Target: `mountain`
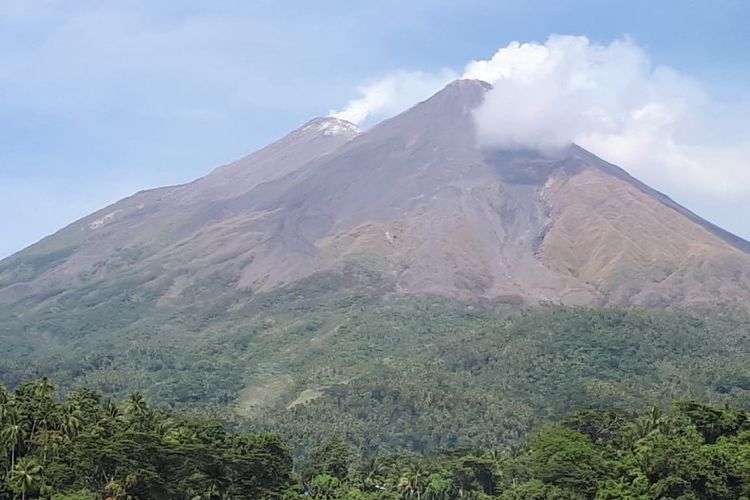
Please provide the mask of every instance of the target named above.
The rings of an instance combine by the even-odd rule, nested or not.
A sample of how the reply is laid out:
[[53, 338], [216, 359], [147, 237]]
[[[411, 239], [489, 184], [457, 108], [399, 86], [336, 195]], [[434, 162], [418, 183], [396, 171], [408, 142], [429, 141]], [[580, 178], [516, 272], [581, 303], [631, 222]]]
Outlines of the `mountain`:
[[325, 433], [338, 432], [364, 450], [405, 449], [416, 451], [459, 446], [503, 447], [519, 443], [534, 424], [581, 406], [607, 406], [633, 411], [661, 401], [689, 398], [749, 407], [750, 383], [746, 355], [750, 332], [750, 243], [716, 227], [616, 167], [575, 145], [553, 152], [491, 150], [478, 145], [472, 115], [490, 87], [485, 82], [460, 80], [401, 114], [364, 131], [341, 119], [315, 118], [273, 144], [190, 183], [137, 193], [74, 223], [0, 263], [0, 381], [12, 386], [35, 377], [52, 376], [64, 390], [87, 385], [118, 399], [137, 389], [162, 406], [199, 408], [247, 427], [278, 430], [303, 452]]
[[317, 118], [267, 147], [189, 184], [140, 192], [86, 218], [0, 263], [0, 304], [26, 303], [34, 309], [52, 307], [66, 296], [95, 284], [132, 283], [131, 293], [141, 293], [162, 304], [191, 302], [210, 283], [210, 294], [239, 291], [246, 295], [274, 290], [319, 272], [338, 272], [353, 264], [381, 276], [395, 292], [433, 294], [463, 298], [496, 298], [532, 304], [661, 306], [740, 303], [750, 298], [750, 243], [710, 224], [622, 171], [574, 145], [551, 156], [533, 151], [498, 151], [478, 146], [471, 111], [480, 104], [489, 84], [461, 79], [415, 107], [362, 133], [354, 124], [333, 118]]

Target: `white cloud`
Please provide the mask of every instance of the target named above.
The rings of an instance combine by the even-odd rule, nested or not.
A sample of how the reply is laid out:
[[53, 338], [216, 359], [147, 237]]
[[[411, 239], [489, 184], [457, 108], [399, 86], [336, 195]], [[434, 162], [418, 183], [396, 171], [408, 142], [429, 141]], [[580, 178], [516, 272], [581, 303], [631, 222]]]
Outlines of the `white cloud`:
[[383, 119], [394, 115], [435, 93], [448, 83], [457, 78], [458, 74], [447, 68], [436, 73], [413, 71], [399, 71], [392, 73], [377, 81], [358, 88], [361, 96], [348, 102], [344, 109], [339, 111], [331, 111], [330, 115], [342, 119], [350, 121], [356, 124], [360, 124], [371, 118]]
[[[654, 67], [646, 51], [627, 38], [606, 44], [597, 44], [582, 36], [553, 35], [544, 43], [513, 42], [500, 49], [489, 59], [470, 61], [460, 78], [474, 78], [489, 82], [494, 86], [475, 113], [480, 142], [490, 147], [552, 149], [576, 143], [605, 159], [622, 167], [649, 184], [677, 196], [739, 197], [750, 193], [750, 139], [745, 132], [750, 109], [747, 104], [731, 107], [713, 100], [695, 80], [668, 67]], [[359, 89], [360, 96], [332, 115], [358, 123], [369, 119], [389, 117], [428, 97], [458, 75], [445, 69], [438, 72], [398, 71]]]
[[726, 139], [746, 116], [725, 109], [721, 120], [716, 120], [715, 111], [721, 105], [713, 102], [696, 81], [669, 68], [652, 66], [647, 53], [627, 38], [605, 45], [595, 44], [584, 37], [552, 36], [543, 44], [514, 42], [501, 49], [489, 60], [471, 61], [462, 77], [482, 79], [494, 84], [483, 105], [475, 111], [480, 141], [485, 145], [503, 148], [557, 148], [574, 142], [607, 160], [622, 166], [645, 181], [672, 192], [697, 192], [717, 196], [737, 196], [750, 192], [750, 143]]

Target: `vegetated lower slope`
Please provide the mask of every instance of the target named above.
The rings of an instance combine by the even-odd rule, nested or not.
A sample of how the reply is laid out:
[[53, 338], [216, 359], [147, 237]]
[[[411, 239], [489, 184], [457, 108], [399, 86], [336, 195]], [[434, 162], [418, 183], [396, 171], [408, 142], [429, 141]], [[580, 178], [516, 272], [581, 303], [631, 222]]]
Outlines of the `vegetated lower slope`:
[[[750, 341], [750, 317], [740, 312], [617, 310], [548, 307], [518, 310], [518, 304], [462, 302], [438, 297], [424, 298], [382, 294], [384, 284], [372, 276], [352, 268], [345, 276], [317, 276], [277, 292], [259, 295], [250, 304], [228, 301], [225, 309], [205, 312], [186, 309], [163, 318], [137, 303], [123, 303], [111, 310], [101, 331], [79, 321], [89, 315], [57, 312], [47, 319], [65, 334], [48, 339], [30, 331], [26, 337], [11, 335], [20, 326], [3, 317], [5, 356], [0, 362], [0, 377], [10, 384], [49, 373], [65, 388], [86, 385], [119, 397], [140, 389], [159, 405], [201, 409], [247, 428], [277, 431], [294, 443], [300, 455], [324, 435], [338, 433], [363, 450], [408, 450], [423, 452], [438, 448], [470, 446], [504, 447], [519, 443], [536, 423], [583, 406], [640, 410], [663, 401], [688, 398], [750, 407], [750, 372], [746, 364]], [[139, 318], [123, 326], [117, 322], [132, 316]]]
[[747, 412], [684, 401], [675, 403], [666, 413], [653, 408], [639, 416], [628, 412], [580, 410], [562, 420], [539, 427], [524, 446], [510, 451], [488, 448], [443, 450], [422, 456], [409, 454], [365, 453], [333, 435], [313, 445], [304, 460], [293, 463], [290, 447], [275, 435], [231, 433], [216, 421], [152, 409], [142, 395], [134, 392], [123, 405], [104, 400], [94, 391], [81, 388], [59, 401], [51, 381], [45, 378], [23, 383], [12, 393], [0, 385], [0, 433], [3, 437], [0, 459], [0, 495], [4, 498], [50, 498], [54, 500], [86, 500], [121, 498], [167, 500], [209, 498], [244, 499], [329, 499], [386, 500], [467, 498], [472, 499], [640, 499], [687, 498], [713, 500], [747, 498], [750, 493], [750, 421]]
[[[564, 499], [568, 500], [679, 499], [743, 499], [750, 495], [750, 426], [747, 413], [689, 402], [678, 402], [666, 413], [653, 409], [639, 417], [625, 413], [581, 410], [556, 423], [546, 425], [535, 432], [524, 447], [508, 452], [491, 449], [450, 450], [423, 456], [377, 454], [356, 463], [356, 456], [336, 441], [325, 441], [313, 450], [309, 465], [303, 469], [303, 477], [309, 478], [307, 494], [315, 498], [399, 499], [424, 498], [429, 500], [455, 498], [521, 500]], [[291, 498], [307, 498], [302, 493]]]

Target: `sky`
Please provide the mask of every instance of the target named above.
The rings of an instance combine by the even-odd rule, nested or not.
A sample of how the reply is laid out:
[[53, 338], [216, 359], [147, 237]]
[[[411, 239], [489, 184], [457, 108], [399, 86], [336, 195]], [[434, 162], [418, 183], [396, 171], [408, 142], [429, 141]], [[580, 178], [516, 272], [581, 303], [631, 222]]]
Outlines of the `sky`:
[[494, 87], [476, 118], [485, 141], [494, 145], [531, 145], [548, 148], [571, 140], [620, 165], [705, 218], [745, 238], [750, 238], [750, 113], [750, 2], [743, 0], [608, 1], [480, 0], [279, 1], [125, 0], [118, 2], [75, 0], [0, 0], [0, 258], [19, 250], [87, 214], [141, 189], [190, 181], [277, 138], [313, 117], [332, 114], [369, 125], [407, 108], [452, 79], [470, 77], [492, 80]]

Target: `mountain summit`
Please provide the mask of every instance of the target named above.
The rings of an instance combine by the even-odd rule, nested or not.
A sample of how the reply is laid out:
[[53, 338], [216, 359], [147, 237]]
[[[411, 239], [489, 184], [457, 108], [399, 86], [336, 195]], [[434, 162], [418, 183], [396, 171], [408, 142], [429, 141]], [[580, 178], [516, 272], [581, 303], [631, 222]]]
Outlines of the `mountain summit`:
[[333, 117], [315, 119], [272, 144], [189, 184], [141, 192], [87, 217], [0, 263], [0, 305], [24, 305], [25, 314], [68, 306], [71, 297], [86, 297], [94, 305], [119, 293], [138, 296], [157, 307], [211, 300], [230, 294], [239, 302], [308, 277], [343, 273], [354, 268], [379, 277], [391, 292], [475, 298], [499, 298], [527, 303], [661, 306], [728, 303], [750, 300], [750, 243], [718, 228], [587, 151], [573, 145], [553, 157], [534, 151], [507, 151], [482, 148], [477, 142], [472, 110], [480, 104], [490, 84], [474, 80], [459, 80], [403, 113], [363, 132], [353, 124]]

